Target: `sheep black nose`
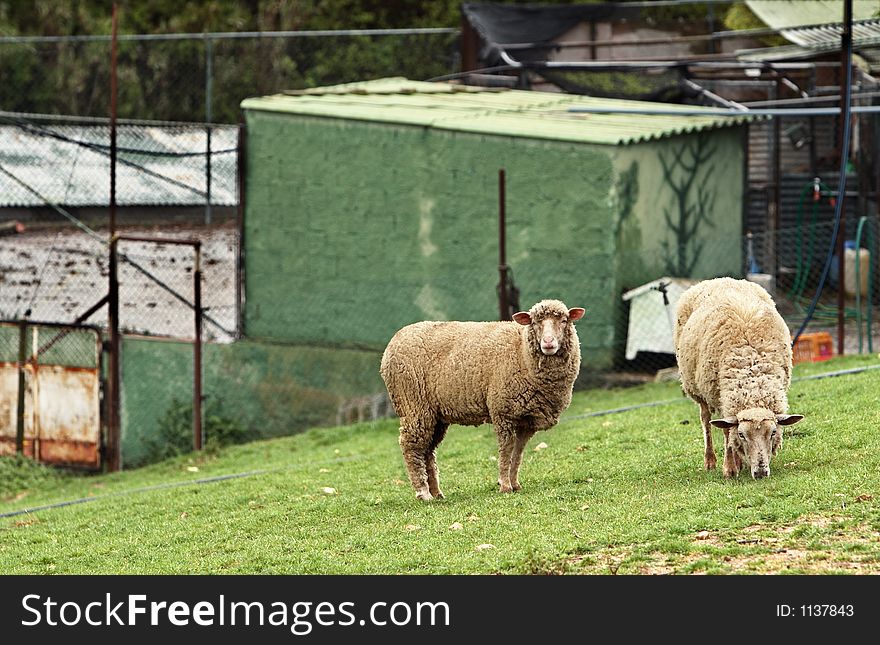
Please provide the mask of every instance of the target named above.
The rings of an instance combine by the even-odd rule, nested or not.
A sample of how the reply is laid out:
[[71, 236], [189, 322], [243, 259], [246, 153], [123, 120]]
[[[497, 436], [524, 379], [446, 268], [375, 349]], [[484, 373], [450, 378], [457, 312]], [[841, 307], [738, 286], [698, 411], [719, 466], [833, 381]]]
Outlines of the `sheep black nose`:
[[765, 468], [759, 468], [752, 473], [754, 479], [761, 479], [769, 475], [769, 470]]

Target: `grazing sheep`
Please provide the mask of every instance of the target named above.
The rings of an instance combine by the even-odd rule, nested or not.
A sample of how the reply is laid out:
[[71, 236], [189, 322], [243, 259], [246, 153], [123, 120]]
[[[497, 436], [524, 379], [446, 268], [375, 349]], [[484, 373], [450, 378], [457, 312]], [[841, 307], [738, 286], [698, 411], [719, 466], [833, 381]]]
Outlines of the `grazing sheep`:
[[579, 373], [580, 353], [579, 341], [573, 323], [584, 315], [584, 308], [568, 308], [559, 300], [543, 300], [526, 312], [517, 312], [510, 322], [421, 322], [404, 327], [394, 335], [383, 354], [380, 371], [401, 424], [399, 441], [410, 479], [419, 500], [444, 498], [440, 488], [435, 452], [450, 424], [477, 426], [489, 422], [494, 425], [499, 445], [499, 483], [501, 492], [519, 491], [518, 473], [525, 445], [536, 431], [552, 428], [570, 403], [574, 381]]
[[715, 468], [716, 464], [710, 426], [722, 427], [725, 437], [723, 472], [726, 478], [737, 476], [744, 460], [750, 467], [753, 478], [758, 479], [770, 475], [769, 461], [782, 445], [782, 426], [798, 423], [804, 416], [787, 414], [787, 392], [790, 385], [792, 360], [790, 332], [768, 293], [757, 284], [744, 280], [720, 278], [701, 282], [684, 292], [678, 302], [674, 341], [683, 391], [699, 405], [705, 440], [704, 466], [707, 470]]

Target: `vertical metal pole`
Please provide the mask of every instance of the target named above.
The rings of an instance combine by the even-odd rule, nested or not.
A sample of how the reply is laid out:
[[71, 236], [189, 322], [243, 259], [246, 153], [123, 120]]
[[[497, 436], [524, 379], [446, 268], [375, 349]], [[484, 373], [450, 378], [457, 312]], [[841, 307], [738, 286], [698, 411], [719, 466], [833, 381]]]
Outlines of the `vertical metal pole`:
[[121, 466], [120, 435], [120, 353], [118, 291], [118, 263], [117, 256], [118, 238], [114, 235], [110, 243], [108, 310], [108, 320], [110, 349], [108, 358], [107, 407], [107, 427], [106, 460], [108, 471], [113, 472], [120, 470]]
[[108, 376], [107, 467], [110, 472], [120, 471], [121, 467], [120, 437], [121, 433], [120, 420], [120, 352], [117, 259], [116, 216], [116, 159], [117, 155], [116, 134], [117, 100], [117, 40], [118, 6], [114, 2], [112, 13], [110, 99], [110, 121], [111, 137], [110, 160], [110, 233], [109, 283], [108, 304], [108, 322], [110, 341], [110, 353], [108, 359]]
[[211, 164], [212, 160], [211, 147], [212, 130], [211, 127], [212, 120], [213, 84], [213, 44], [212, 39], [206, 36], [205, 41], [206, 72], [205, 87], [205, 110], [207, 147], [206, 152], [206, 193], [205, 216], [205, 224], [209, 226], [212, 222], [212, 212], [211, 193], [212, 187]]
[[27, 356], [27, 323], [22, 320], [19, 324], [18, 378], [17, 422], [16, 429], [16, 454], [23, 454], [24, 448], [24, 429], [25, 399], [26, 384], [25, 367]]
[[195, 247], [194, 293], [195, 337], [193, 350], [194, 366], [193, 405], [193, 432], [194, 450], [201, 451], [204, 443], [204, 433], [202, 421], [202, 310], [201, 287], [201, 256], [200, 243], [196, 242]]
[[[810, 177], [818, 177], [816, 151], [816, 139], [817, 135], [816, 126], [816, 117], [809, 116], [809, 148], [810, 170]], [[810, 70], [810, 96], [814, 96], [816, 92], [816, 69], [814, 65]]]
[[[781, 116], [773, 119], [773, 165], [774, 199], [772, 207], [769, 241], [771, 252], [771, 259], [768, 270], [773, 276], [775, 281], [778, 275], [778, 232], [780, 228], [781, 216], [781, 191], [782, 187], [781, 160]], [[774, 89], [774, 99], [781, 99], [782, 82], [781, 77], [777, 73]]]
[[110, 238], [115, 234], [116, 224], [116, 172], [117, 150], [117, 133], [116, 129], [117, 111], [117, 22], [118, 8], [115, 2], [112, 8], [111, 60], [110, 95], [110, 201], [109, 205], [110, 229]]
[[237, 198], [238, 205], [236, 210], [238, 238], [236, 246], [236, 297], [235, 301], [236, 311], [236, 335], [239, 339], [245, 335], [245, 326], [243, 305], [246, 294], [244, 286], [245, 274], [244, 260], [245, 254], [244, 246], [245, 242], [244, 218], [246, 194], [245, 186], [246, 168], [246, 155], [247, 133], [244, 119], [240, 118], [238, 135], [237, 166], [237, 187], [238, 191]]
[[499, 169], [498, 181], [499, 199], [499, 279], [500, 279], [498, 292], [499, 302], [499, 320], [508, 320], [510, 317], [509, 306], [507, 299], [507, 275], [506, 254], [506, 208], [505, 204], [506, 200], [505, 189], [505, 169]]
[[[838, 312], [838, 355], [845, 355], [845, 246], [844, 242], [846, 237], [846, 190], [842, 190], [836, 198], [841, 201], [840, 208], [841, 216], [837, 240], [838, 272], [838, 296], [837, 300]], [[841, 154], [845, 144], [842, 138], [845, 131], [845, 99], [849, 83], [849, 69], [850, 61], [848, 55], [849, 48], [852, 37], [852, 0], [844, 0], [844, 26], [841, 38], [840, 98], [840, 108], [841, 114], [839, 123], [840, 141], [840, 148]]]

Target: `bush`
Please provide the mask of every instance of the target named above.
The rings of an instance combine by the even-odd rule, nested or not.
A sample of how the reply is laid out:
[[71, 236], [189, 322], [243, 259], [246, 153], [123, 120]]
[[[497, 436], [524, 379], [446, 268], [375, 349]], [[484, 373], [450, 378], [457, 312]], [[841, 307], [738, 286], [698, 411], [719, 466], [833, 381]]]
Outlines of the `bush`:
[[18, 455], [0, 457], [0, 499], [4, 500], [13, 498], [18, 494], [32, 487], [48, 483], [59, 478], [59, 473], [52, 468], [39, 463], [29, 458]]
[[[193, 443], [193, 433], [192, 402], [174, 399], [159, 421], [159, 433], [151, 442], [150, 456], [149, 461], [158, 461], [192, 451]], [[257, 437], [257, 433], [249, 429], [238, 419], [224, 414], [220, 403], [215, 400], [209, 400], [203, 407], [202, 419], [205, 439], [203, 448], [207, 451], [216, 451], [224, 446], [250, 441]]]

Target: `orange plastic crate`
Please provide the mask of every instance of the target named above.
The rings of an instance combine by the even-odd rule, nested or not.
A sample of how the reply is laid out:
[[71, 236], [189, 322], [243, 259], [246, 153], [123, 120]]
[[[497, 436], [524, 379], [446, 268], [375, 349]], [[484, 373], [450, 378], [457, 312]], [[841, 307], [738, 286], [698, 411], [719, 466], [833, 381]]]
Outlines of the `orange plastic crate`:
[[833, 345], [833, 340], [830, 334], [826, 332], [815, 332], [802, 334], [793, 348], [793, 363], [823, 361], [832, 358], [834, 354]]

